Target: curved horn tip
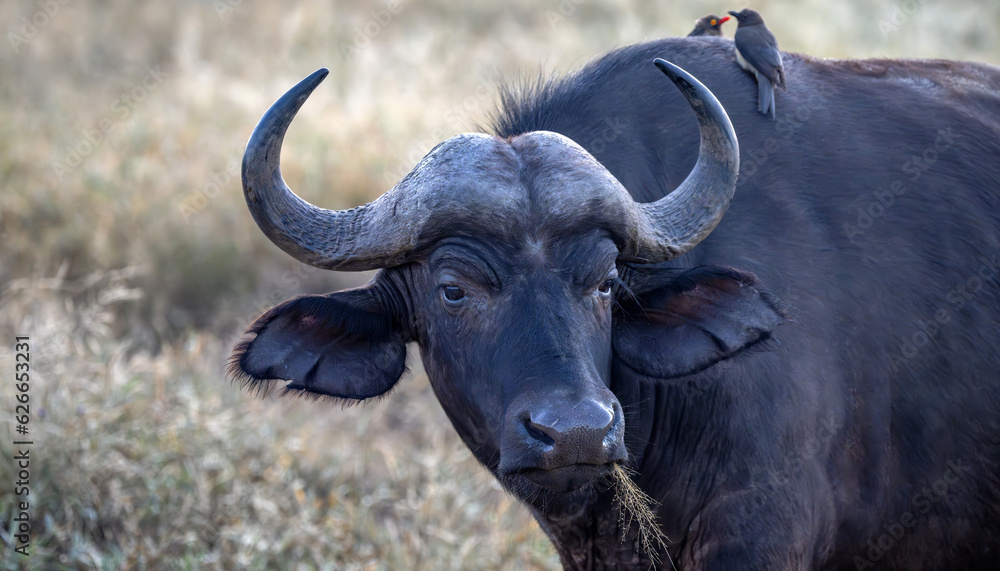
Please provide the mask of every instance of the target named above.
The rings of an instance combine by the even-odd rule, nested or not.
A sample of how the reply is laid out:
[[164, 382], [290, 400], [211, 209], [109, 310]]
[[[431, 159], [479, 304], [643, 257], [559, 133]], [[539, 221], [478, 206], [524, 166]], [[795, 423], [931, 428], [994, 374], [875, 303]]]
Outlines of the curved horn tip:
[[714, 94], [696, 78], [682, 68], [672, 63], [661, 58], [657, 58], [652, 61], [681, 91], [690, 102], [694, 99], [703, 101], [708, 105], [715, 99]]
[[317, 86], [330, 74], [328, 68], [321, 68], [300, 81], [277, 100], [264, 114], [252, 132], [243, 156], [243, 164], [244, 186], [246, 190], [246, 181], [251, 163], [262, 158], [266, 161], [270, 150], [280, 150], [281, 145], [285, 132], [298, 111]]
[[654, 65], [670, 78], [687, 100], [698, 117], [701, 124], [717, 123], [723, 134], [725, 139], [730, 146], [738, 147], [735, 131], [728, 115], [722, 105], [711, 91], [702, 83], [688, 72], [676, 65], [661, 58], [655, 58], [653, 61]]
[[312, 84], [317, 85], [325, 79], [329, 74], [329, 69], [324, 67], [317, 70], [311, 74], [304, 80]]
[[287, 92], [286, 96], [282, 97], [279, 102], [287, 97], [296, 99], [308, 97], [315, 89], [329, 74], [328, 68], [320, 68], [302, 80], [295, 86]]
[[[659, 69], [680, 87], [685, 88], [693, 87], [691, 83], [694, 78], [684, 70], [672, 63], [661, 58], [655, 58], [653, 61], [654, 65]], [[682, 85], [682, 82], [687, 85]]]

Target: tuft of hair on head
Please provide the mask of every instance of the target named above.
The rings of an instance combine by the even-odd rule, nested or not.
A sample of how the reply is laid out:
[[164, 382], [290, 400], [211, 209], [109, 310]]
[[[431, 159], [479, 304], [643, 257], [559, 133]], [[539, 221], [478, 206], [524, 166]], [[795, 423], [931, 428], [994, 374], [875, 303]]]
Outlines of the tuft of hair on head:
[[672, 568], [676, 569], [667, 550], [668, 539], [659, 526], [653, 507], [657, 504], [651, 497], [640, 489], [631, 478], [635, 471], [620, 464], [615, 464], [612, 469], [611, 476], [611, 483], [615, 492], [614, 499], [619, 509], [619, 524], [625, 532], [622, 538], [623, 542], [634, 521], [638, 529], [638, 541], [640, 547], [655, 565], [661, 563], [659, 556], [660, 551], [666, 553]]

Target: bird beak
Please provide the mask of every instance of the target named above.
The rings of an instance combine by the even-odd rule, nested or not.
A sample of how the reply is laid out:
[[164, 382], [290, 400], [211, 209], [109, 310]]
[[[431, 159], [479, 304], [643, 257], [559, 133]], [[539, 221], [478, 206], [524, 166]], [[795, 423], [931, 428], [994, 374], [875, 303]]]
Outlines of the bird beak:
[[718, 21], [718, 25], [720, 25], [724, 23], [730, 19], [731, 18], [727, 16], [725, 17], [724, 17], [719, 20]]
[[728, 13], [734, 17], [737, 17], [738, 19], [738, 13], [733, 11], [728, 11]]

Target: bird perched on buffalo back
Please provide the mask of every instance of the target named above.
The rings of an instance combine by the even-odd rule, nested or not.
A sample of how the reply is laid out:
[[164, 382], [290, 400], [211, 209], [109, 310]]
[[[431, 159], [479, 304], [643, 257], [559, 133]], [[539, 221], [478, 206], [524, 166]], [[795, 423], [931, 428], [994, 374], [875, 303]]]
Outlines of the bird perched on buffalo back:
[[694, 29], [688, 35], [688, 37], [697, 36], [721, 36], [721, 25], [731, 18], [727, 17], [720, 18], [712, 13], [696, 21]]
[[758, 12], [750, 9], [745, 9], [739, 12], [729, 12], [737, 21], [738, 26], [734, 36], [737, 59], [742, 68], [754, 74], [758, 84], [758, 110], [763, 114], [775, 117], [775, 100], [774, 89], [775, 85], [785, 91], [785, 76], [781, 57], [775, 36], [765, 25], [764, 20]]

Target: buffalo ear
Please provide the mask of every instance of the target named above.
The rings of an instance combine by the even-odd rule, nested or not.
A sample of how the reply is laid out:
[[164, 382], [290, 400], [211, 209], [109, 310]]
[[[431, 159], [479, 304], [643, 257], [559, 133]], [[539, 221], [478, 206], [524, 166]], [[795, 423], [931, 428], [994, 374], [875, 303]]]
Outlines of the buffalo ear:
[[770, 338], [772, 330], [789, 318], [785, 307], [770, 294], [759, 289], [759, 283], [753, 275], [730, 268], [715, 266], [706, 266], [684, 271], [666, 268], [642, 268], [629, 281], [635, 290], [623, 293], [614, 317], [613, 345], [616, 359], [637, 373], [653, 379], [669, 379], [698, 372], [744, 351]]
[[284, 392], [295, 391], [353, 401], [363, 400], [384, 394], [394, 386], [405, 371], [406, 355], [405, 338], [387, 311], [375, 297], [370, 286], [319, 296], [304, 296], [287, 301], [268, 310], [249, 327], [244, 337], [235, 347], [229, 362], [229, 375], [253, 389], [266, 391], [274, 381], [287, 381]]

